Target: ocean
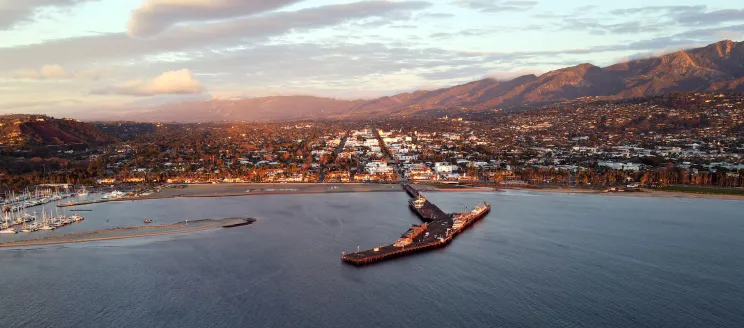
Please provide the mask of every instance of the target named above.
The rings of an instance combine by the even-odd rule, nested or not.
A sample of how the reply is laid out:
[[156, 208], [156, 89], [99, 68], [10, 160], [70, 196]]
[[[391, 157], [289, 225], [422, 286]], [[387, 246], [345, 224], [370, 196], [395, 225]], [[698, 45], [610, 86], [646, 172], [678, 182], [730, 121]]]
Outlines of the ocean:
[[[509, 190], [501, 193], [427, 193], [428, 198], [447, 212], [461, 211], [485, 200], [494, 205], [491, 214], [457, 238], [449, 247], [360, 268], [341, 263], [340, 254], [394, 242], [412, 224], [421, 223], [407, 207], [408, 196], [401, 192], [251, 196], [216, 198], [183, 198], [90, 205], [84, 222], [53, 232], [62, 233], [140, 224], [145, 217], [160, 223], [239, 216], [254, 217], [259, 221], [246, 227], [149, 238], [0, 250], [0, 327], [182, 327], [675, 327], [744, 327], [744, 202], [706, 199], [608, 197], [597, 195], [543, 194]], [[2, 242], [18, 236], [0, 236]]]

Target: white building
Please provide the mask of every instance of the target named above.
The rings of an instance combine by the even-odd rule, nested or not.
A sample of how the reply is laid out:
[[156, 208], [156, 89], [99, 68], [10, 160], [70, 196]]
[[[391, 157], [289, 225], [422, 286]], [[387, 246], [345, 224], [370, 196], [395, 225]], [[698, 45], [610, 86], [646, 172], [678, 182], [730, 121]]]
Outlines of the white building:
[[458, 170], [458, 166], [449, 164], [450, 163], [442, 162], [437, 162], [434, 167], [434, 171], [439, 174], [443, 174], [455, 172]]
[[386, 162], [378, 161], [374, 161], [376, 162], [371, 162], [366, 164], [365, 166], [365, 170], [370, 174], [381, 174], [392, 173], [393, 169], [393, 168], [388, 166]]

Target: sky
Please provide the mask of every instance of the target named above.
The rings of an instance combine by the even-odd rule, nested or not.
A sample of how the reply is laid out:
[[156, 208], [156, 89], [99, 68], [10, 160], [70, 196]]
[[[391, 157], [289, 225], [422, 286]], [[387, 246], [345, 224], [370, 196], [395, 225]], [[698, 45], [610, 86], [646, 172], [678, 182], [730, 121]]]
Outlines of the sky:
[[536, 74], [588, 62], [600, 66], [704, 45], [727, 39], [739, 41], [744, 37], [744, 2], [727, 0], [627, 0], [623, 1], [555, 0], [523, 1], [499, 0], [418, 0], [394, 1], [257, 0], [0, 0], [0, 113], [44, 113], [56, 116], [77, 116], [105, 112], [123, 113], [153, 106], [189, 101], [284, 95], [310, 95], [349, 99], [365, 99], [422, 89], [428, 90], [486, 78], [505, 80], [526, 74]]

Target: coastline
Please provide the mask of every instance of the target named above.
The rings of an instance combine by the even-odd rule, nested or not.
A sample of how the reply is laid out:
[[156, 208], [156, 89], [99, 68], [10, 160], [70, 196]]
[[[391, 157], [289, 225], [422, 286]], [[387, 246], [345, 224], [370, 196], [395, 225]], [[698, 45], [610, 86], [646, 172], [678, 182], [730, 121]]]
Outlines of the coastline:
[[[133, 197], [58, 205], [62, 207], [73, 207], [97, 203], [182, 198], [244, 197], [242, 196], [309, 194], [393, 192], [403, 192], [403, 188], [398, 184], [357, 183], [226, 183], [224, 184], [196, 184], [181, 188], [172, 187], [164, 188], [161, 192], [147, 196]], [[597, 195], [613, 197], [645, 197], [737, 200], [744, 201], [744, 195], [682, 192], [644, 189], [637, 192], [605, 192], [591, 189], [573, 188], [535, 188], [518, 186], [500, 187], [464, 187], [454, 188], [450, 186], [440, 186], [425, 184], [415, 184], [416, 188], [424, 192], [465, 193], [490, 192], [504, 192], [510, 190], [516, 190], [540, 193], [550, 193], [588, 195]]]
[[501, 186], [489, 187], [466, 187], [454, 188], [450, 186], [439, 186], [427, 184], [415, 184], [416, 188], [424, 192], [504, 192], [510, 190], [526, 191], [540, 193], [574, 194], [583, 195], [596, 195], [613, 197], [676, 198], [706, 199], [735, 200], [744, 201], [744, 195], [728, 194], [701, 193], [645, 189], [635, 192], [606, 192], [594, 189], [572, 188], [562, 188], [554, 187], [550, 188], [517, 186], [511, 186], [505, 187]]
[[141, 197], [127, 198], [122, 200], [134, 200], [161, 199], [183, 197], [232, 197], [262, 195], [299, 194], [347, 193], [354, 192], [402, 192], [403, 190], [399, 184], [351, 183], [237, 183], [227, 183], [225, 184], [201, 184], [189, 185], [185, 188], [166, 188], [157, 194]]
[[735, 200], [744, 201], [744, 196], [738, 195], [708, 194], [703, 194], [683, 192], [651, 190], [644, 189], [638, 192], [608, 192], [586, 189], [558, 188], [508, 188], [503, 190], [517, 190], [541, 193], [585, 194], [597, 195], [613, 197], [636, 197], [671, 198], [680, 198], [703, 199]]

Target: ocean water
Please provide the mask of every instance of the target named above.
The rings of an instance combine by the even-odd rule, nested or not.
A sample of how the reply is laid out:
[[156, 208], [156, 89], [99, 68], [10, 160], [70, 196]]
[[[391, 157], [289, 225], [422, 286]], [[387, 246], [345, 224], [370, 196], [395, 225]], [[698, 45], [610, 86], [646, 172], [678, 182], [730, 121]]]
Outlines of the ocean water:
[[493, 205], [493, 212], [446, 248], [361, 268], [342, 264], [340, 253], [390, 243], [418, 220], [408, 208], [405, 193], [377, 193], [249, 196], [245, 197], [172, 199], [92, 205], [84, 223], [60, 229], [60, 233], [141, 223], [146, 216], [162, 223], [246, 215], [260, 220], [250, 226], [162, 237], [0, 250], [0, 327], [523, 327], [744, 327], [744, 202], [723, 200], [636, 198], [507, 192], [503, 193], [429, 193], [427, 197], [446, 211], [457, 211], [486, 200]]

